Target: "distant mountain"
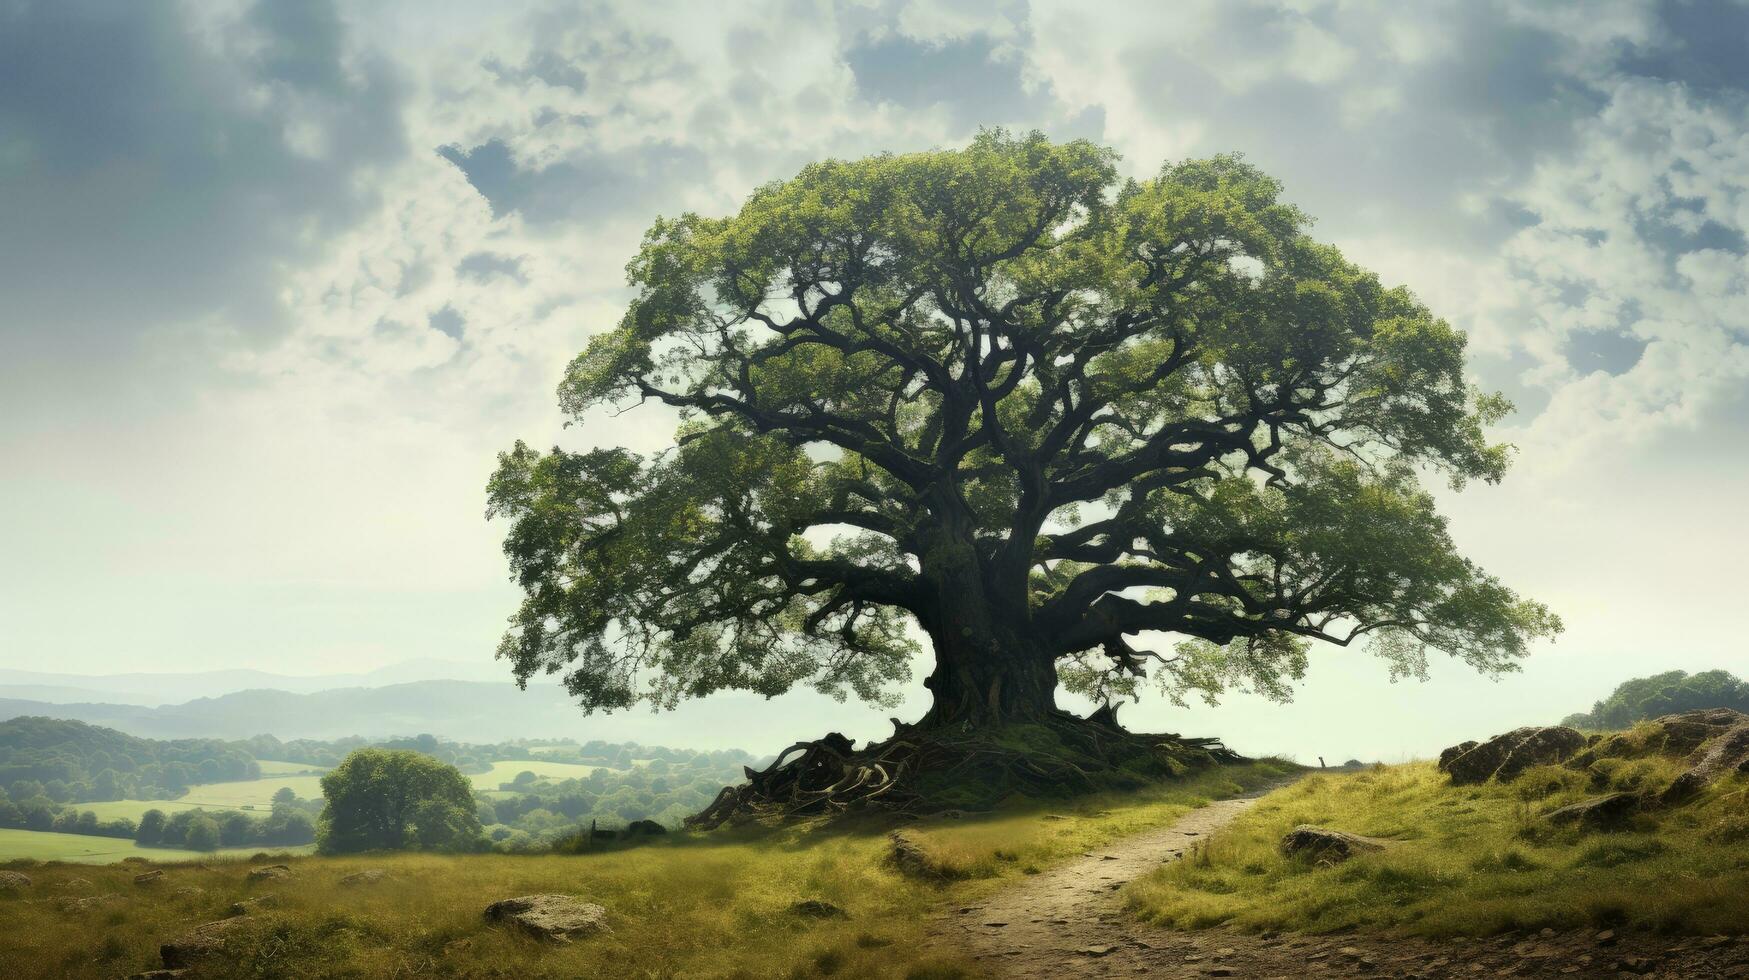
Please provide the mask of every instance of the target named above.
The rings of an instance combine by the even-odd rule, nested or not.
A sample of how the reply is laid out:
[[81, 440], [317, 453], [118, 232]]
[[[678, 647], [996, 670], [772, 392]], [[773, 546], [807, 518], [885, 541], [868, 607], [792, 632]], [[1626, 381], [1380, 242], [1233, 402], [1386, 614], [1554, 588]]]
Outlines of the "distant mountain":
[[141, 672], [95, 675], [0, 669], [0, 698], [67, 704], [84, 702], [150, 706], [179, 704], [193, 698], [214, 698], [241, 691], [270, 690], [307, 694], [343, 688], [375, 687], [431, 680], [451, 680], [509, 684], [509, 666], [490, 660], [464, 662], [417, 658], [365, 672], [312, 675], [286, 675], [251, 669], [233, 669], [169, 673]]
[[[351, 687], [307, 693], [263, 689], [239, 691], [156, 707], [102, 702], [53, 703], [0, 697], [0, 721], [20, 716], [40, 716], [81, 721], [148, 738], [244, 738], [267, 733], [282, 739], [307, 738], [328, 740], [356, 735], [372, 739], [427, 734], [457, 741], [480, 743], [526, 738], [604, 739], [707, 749], [744, 747], [759, 755], [833, 727], [858, 734], [885, 734], [888, 726], [870, 709], [849, 709], [817, 697], [804, 702], [773, 702], [752, 694], [726, 693], [686, 705], [673, 714], [638, 711], [585, 717], [560, 685], [531, 683], [525, 692], [511, 683], [435, 680], [373, 687]], [[859, 717], [866, 733], [848, 724]]]

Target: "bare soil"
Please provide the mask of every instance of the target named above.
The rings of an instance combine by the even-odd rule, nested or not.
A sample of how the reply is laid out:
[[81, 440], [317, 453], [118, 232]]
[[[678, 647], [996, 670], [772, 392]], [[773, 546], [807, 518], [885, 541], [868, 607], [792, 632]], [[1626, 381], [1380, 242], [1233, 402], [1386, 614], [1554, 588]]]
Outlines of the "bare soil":
[[1367, 977], [1371, 978], [1580, 977], [1651, 977], [1690, 980], [1749, 977], [1749, 940], [1742, 937], [1678, 937], [1608, 931], [1520, 933], [1481, 939], [1433, 939], [1379, 935], [1243, 934], [1229, 930], [1175, 931], [1137, 921], [1122, 908], [1118, 890], [1126, 882], [1190, 853], [1195, 844], [1225, 826], [1265, 793], [1215, 802], [1189, 813], [1171, 826], [1133, 836], [1007, 887], [981, 904], [957, 909], [936, 925], [934, 941], [941, 949], [970, 956], [990, 975], [1001, 977], [1087, 978], [1143, 975], [1168, 978], [1280, 978]]

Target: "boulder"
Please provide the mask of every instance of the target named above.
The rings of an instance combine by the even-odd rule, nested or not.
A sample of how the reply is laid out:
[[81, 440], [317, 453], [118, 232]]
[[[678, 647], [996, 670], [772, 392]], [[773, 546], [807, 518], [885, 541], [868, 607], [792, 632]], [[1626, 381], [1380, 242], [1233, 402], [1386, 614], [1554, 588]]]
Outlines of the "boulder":
[[1693, 767], [1678, 776], [1660, 796], [1660, 802], [1667, 806], [1680, 805], [1689, 801], [1717, 779], [1732, 772], [1749, 773], [1749, 718], [1697, 747], [1689, 759]]
[[484, 916], [488, 921], [512, 925], [537, 938], [555, 942], [569, 942], [573, 936], [586, 935], [608, 930], [605, 908], [571, 895], [559, 894], [538, 894], [501, 900], [493, 903], [485, 909]]
[[381, 869], [365, 869], [342, 877], [339, 881], [340, 886], [353, 887], [377, 883], [387, 878], [387, 872]]
[[1449, 774], [1454, 785], [1479, 784], [1492, 778], [1504, 782], [1509, 781], [1531, 766], [1565, 762], [1586, 747], [1585, 735], [1567, 726], [1528, 726], [1500, 735], [1466, 749], [1461, 744], [1442, 752], [1439, 768]]
[[160, 884], [165, 876], [163, 870], [155, 870], [133, 876], [133, 883], [137, 886], [147, 886]]
[[789, 912], [801, 916], [819, 919], [837, 919], [848, 918], [848, 914], [841, 908], [829, 902], [816, 899], [810, 899], [795, 903], [789, 907]]
[[1544, 817], [1548, 822], [1559, 825], [1576, 824], [1591, 828], [1601, 828], [1619, 825], [1641, 806], [1641, 796], [1634, 793], [1618, 792], [1577, 802], [1552, 811]]
[[641, 836], [653, 836], [667, 833], [667, 828], [656, 821], [645, 819], [631, 821], [625, 829], [624, 833], [626, 837]]
[[0, 892], [11, 891], [21, 891], [31, 886], [33, 880], [23, 873], [12, 871], [0, 870]]
[[281, 864], [253, 868], [247, 873], [246, 880], [250, 882], [295, 877], [294, 873], [288, 866]]
[[1442, 751], [1438, 761], [1438, 769], [1446, 772], [1451, 761], [1457, 757], [1477, 747], [1480, 743], [1474, 740], [1468, 740], [1450, 747]]
[[224, 958], [235, 953], [237, 944], [255, 925], [249, 917], [236, 917], [209, 922], [195, 927], [180, 937], [160, 946], [160, 956], [166, 969], [187, 969]]
[[1389, 843], [1383, 840], [1310, 825], [1299, 825], [1284, 836], [1280, 845], [1282, 853], [1291, 857], [1306, 857], [1322, 863], [1339, 863], [1359, 853], [1381, 851]]

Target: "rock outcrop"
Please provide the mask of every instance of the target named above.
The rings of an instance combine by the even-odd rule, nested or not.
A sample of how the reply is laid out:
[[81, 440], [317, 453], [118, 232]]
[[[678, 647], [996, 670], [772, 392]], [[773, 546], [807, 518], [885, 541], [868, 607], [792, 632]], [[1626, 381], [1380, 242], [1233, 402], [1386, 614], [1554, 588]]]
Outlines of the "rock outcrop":
[[1687, 802], [1716, 780], [1732, 772], [1749, 773], [1749, 717], [1742, 722], [1718, 735], [1695, 749], [1691, 757], [1692, 768], [1678, 776], [1660, 796], [1660, 802], [1667, 806], [1680, 805]]
[[662, 835], [667, 833], [667, 827], [653, 820], [641, 819], [630, 822], [625, 828], [624, 836], [629, 837]]
[[246, 880], [250, 882], [295, 877], [294, 872], [287, 866], [282, 864], [252, 868], [246, 875]]
[[1322, 863], [1339, 863], [1357, 854], [1384, 850], [1388, 843], [1384, 840], [1311, 825], [1299, 825], [1284, 836], [1280, 844], [1281, 853], [1291, 857], [1303, 857]]
[[568, 942], [574, 937], [608, 930], [605, 909], [599, 905], [587, 902], [575, 896], [560, 894], [538, 894], [507, 899], [492, 903], [483, 911], [486, 920], [514, 926], [534, 937], [553, 942]]
[[1454, 785], [1478, 784], [1493, 778], [1506, 783], [1532, 766], [1566, 762], [1586, 748], [1586, 737], [1576, 730], [1565, 726], [1529, 726], [1496, 736], [1479, 744], [1467, 743], [1447, 749], [1441, 756], [1439, 768], [1449, 774]]
[[1749, 715], [1727, 708], [1697, 710], [1662, 716], [1639, 724], [1628, 730], [1605, 736], [1572, 761], [1575, 766], [1583, 767], [1598, 759], [1640, 757], [1649, 754], [1685, 756], [1695, 752], [1711, 740], [1749, 722]]
[[21, 891], [31, 887], [32, 879], [28, 876], [20, 872], [0, 870], [0, 892], [9, 891]]

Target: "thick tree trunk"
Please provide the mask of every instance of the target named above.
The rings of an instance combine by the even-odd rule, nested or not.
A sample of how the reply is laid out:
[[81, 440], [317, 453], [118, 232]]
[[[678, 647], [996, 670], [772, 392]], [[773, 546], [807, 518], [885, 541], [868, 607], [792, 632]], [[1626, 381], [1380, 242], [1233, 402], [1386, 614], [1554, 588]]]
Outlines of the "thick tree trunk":
[[924, 683], [933, 695], [933, 705], [920, 724], [926, 728], [974, 728], [1017, 722], [1042, 721], [1057, 711], [1054, 696], [1057, 680], [1053, 660], [1035, 646], [1018, 638], [976, 634], [969, 636], [935, 638], [936, 666]]

